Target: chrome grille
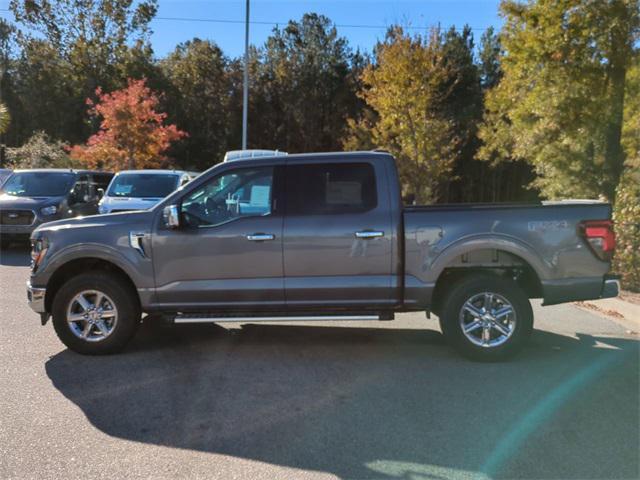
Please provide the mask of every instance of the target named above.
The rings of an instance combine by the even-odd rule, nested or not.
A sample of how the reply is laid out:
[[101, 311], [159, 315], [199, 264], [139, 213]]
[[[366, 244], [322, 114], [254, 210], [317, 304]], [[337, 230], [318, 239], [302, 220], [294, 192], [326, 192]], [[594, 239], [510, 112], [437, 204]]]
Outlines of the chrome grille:
[[0, 224], [5, 225], [31, 225], [34, 221], [35, 217], [35, 213], [31, 210], [2, 210], [0, 213]]

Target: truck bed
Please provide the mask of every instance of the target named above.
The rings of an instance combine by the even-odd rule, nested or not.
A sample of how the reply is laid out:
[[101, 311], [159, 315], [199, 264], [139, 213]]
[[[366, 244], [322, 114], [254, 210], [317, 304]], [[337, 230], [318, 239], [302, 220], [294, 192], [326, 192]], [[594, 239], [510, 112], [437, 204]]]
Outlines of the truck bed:
[[569, 200], [560, 202], [480, 204], [447, 204], [407, 206], [403, 209], [405, 236], [405, 297], [421, 306], [426, 299], [417, 297], [424, 288], [434, 291], [436, 281], [444, 269], [475, 266], [505, 268], [521, 265], [534, 271], [541, 288], [540, 296], [544, 298], [545, 305], [587, 298], [597, 298], [602, 287], [602, 278], [609, 271], [610, 263], [597, 258], [583, 238], [578, 234], [580, 222], [587, 220], [607, 220], [611, 218], [611, 205], [600, 201]]

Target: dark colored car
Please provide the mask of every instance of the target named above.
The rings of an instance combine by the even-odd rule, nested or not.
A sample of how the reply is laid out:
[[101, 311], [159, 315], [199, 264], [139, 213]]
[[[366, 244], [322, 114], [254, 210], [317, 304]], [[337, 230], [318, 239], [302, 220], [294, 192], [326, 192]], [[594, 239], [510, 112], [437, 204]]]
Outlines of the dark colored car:
[[486, 360], [503, 359], [522, 348], [534, 326], [529, 298], [542, 298], [544, 306], [577, 300], [617, 296], [619, 283], [609, 272], [615, 245], [609, 204], [596, 201], [570, 201], [529, 204], [403, 206], [394, 157], [378, 151], [298, 155], [234, 161], [215, 166], [147, 211], [118, 213], [54, 222], [41, 226], [32, 234], [32, 270], [27, 299], [45, 324], [51, 315], [58, 336], [69, 348], [88, 355], [120, 351], [133, 336], [143, 311], [179, 323], [246, 321], [392, 320], [397, 312], [422, 311], [437, 313], [446, 339], [465, 355]]
[[27, 240], [35, 228], [41, 224], [60, 219], [98, 214], [99, 189], [105, 190], [113, 176], [112, 173], [100, 171], [61, 169], [33, 169], [29, 170], [16, 170], [5, 180], [0, 189], [0, 237], [3, 248], [13, 241]]

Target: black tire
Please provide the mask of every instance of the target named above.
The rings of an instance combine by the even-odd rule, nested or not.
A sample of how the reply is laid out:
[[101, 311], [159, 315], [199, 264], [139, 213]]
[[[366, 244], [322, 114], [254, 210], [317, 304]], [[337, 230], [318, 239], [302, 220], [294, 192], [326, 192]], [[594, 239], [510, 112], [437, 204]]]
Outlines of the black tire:
[[[100, 272], [81, 274], [70, 279], [58, 291], [53, 301], [52, 312], [54, 329], [62, 342], [70, 349], [78, 353], [88, 355], [99, 355], [116, 353], [122, 350], [135, 334], [141, 318], [139, 301], [135, 293], [125, 280], [118, 275]], [[71, 324], [67, 320], [67, 310], [76, 295], [89, 290], [103, 293], [113, 302], [117, 312], [117, 320], [108, 335], [102, 339], [94, 341], [89, 341], [79, 337], [72, 330]], [[90, 328], [98, 337], [100, 334], [96, 326]]]
[[[446, 292], [441, 307], [440, 325], [444, 335], [450, 345], [467, 358], [480, 361], [501, 361], [512, 357], [520, 351], [528, 339], [533, 329], [533, 315], [529, 299], [522, 289], [515, 282], [497, 276], [485, 274], [471, 274], [456, 281]], [[498, 307], [504, 308], [503, 299], [510, 305], [515, 315], [502, 317], [501, 328], [509, 330], [511, 334], [504, 334], [494, 326], [489, 328], [489, 339], [485, 344], [483, 335], [485, 327], [476, 325], [476, 329], [468, 334], [477, 342], [484, 343], [484, 346], [476, 344], [462, 331], [461, 314], [467, 327], [477, 320], [470, 311], [461, 312], [467, 301], [477, 299], [482, 303], [486, 293], [494, 294], [489, 299], [495, 307], [494, 311], [498, 311]], [[478, 319], [481, 325], [484, 319]], [[515, 321], [515, 326], [509, 323]], [[477, 304], [472, 301], [472, 306]]]

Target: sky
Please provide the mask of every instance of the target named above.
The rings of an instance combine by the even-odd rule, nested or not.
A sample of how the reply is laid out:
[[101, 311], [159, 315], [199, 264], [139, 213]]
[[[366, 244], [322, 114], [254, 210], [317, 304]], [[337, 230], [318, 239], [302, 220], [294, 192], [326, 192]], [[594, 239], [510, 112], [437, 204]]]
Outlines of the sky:
[[[465, 23], [471, 26], [477, 44], [482, 33], [489, 26], [499, 27], [502, 23], [498, 13], [499, 0], [323, 0], [251, 0], [250, 13], [250, 27], [250, 43], [261, 46], [276, 25], [284, 26], [291, 19], [300, 19], [305, 12], [313, 12], [325, 15], [335, 23], [339, 34], [347, 38], [351, 47], [370, 51], [377, 41], [383, 38], [387, 26], [396, 23], [412, 27], [413, 33], [440, 24], [443, 29], [453, 25], [461, 28]], [[245, 0], [160, 0], [158, 13], [152, 24], [152, 43], [156, 57], [163, 57], [179, 43], [197, 37], [215, 41], [229, 57], [241, 56], [244, 50], [244, 34]], [[11, 19], [11, 15], [1, 10], [8, 8], [8, 0], [0, 0], [0, 16]]]

